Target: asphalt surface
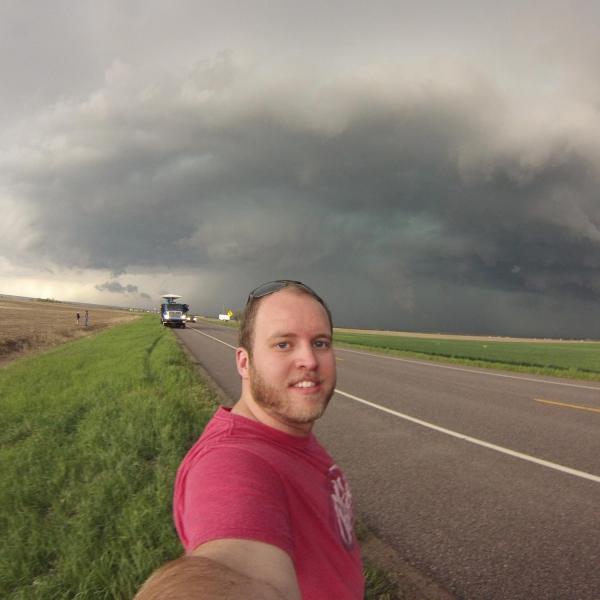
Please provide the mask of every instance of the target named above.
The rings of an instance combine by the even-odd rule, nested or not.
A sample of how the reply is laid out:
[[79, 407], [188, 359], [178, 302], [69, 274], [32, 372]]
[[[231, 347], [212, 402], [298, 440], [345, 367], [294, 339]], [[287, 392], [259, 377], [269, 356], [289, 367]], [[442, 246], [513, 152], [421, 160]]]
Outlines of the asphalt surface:
[[[315, 433], [346, 472], [352, 486], [356, 509], [369, 527], [402, 558], [457, 598], [495, 600], [518, 599], [600, 600], [600, 384], [530, 376], [409, 360], [337, 348], [338, 388], [324, 417], [316, 424]], [[237, 330], [201, 323], [176, 334], [232, 402], [238, 398], [241, 388], [234, 361]]]

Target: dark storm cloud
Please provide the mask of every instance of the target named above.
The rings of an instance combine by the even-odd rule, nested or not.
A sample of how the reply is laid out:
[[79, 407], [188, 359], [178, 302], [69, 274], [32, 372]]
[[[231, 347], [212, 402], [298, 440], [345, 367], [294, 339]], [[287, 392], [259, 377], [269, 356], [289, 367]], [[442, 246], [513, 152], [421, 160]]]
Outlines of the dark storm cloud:
[[[120, 273], [183, 270], [227, 274], [217, 296], [241, 297], [243, 290], [259, 280], [293, 273], [324, 288], [343, 322], [364, 318], [378, 326], [469, 329], [469, 323], [486, 323], [489, 331], [511, 322], [512, 331], [536, 332], [557, 304], [576, 315], [600, 299], [600, 225], [599, 178], [598, 113], [591, 108], [569, 119], [569, 102], [540, 117], [534, 105], [514, 103], [480, 73], [453, 63], [427, 73], [410, 74], [400, 66], [360, 70], [336, 79], [319, 79], [241, 63], [229, 54], [202, 62], [184, 76], [148, 83], [117, 61], [107, 75], [105, 87], [81, 102], [63, 102], [39, 117], [35, 137], [17, 143], [3, 155], [0, 174], [11, 193], [12, 221], [30, 234], [16, 246], [5, 240], [2, 251], [14, 259], [36, 261], [40, 256], [64, 267], [104, 269]], [[499, 306], [493, 323], [487, 311], [494, 294], [510, 307], [505, 318]], [[113, 280], [96, 289], [132, 292]], [[570, 324], [574, 336], [586, 331], [584, 323]]]
[[116, 281], [108, 281], [104, 283], [96, 285], [95, 288], [100, 292], [107, 291], [111, 293], [125, 294], [138, 293], [138, 287], [134, 285], [129, 284], [125, 285], [125, 286]]

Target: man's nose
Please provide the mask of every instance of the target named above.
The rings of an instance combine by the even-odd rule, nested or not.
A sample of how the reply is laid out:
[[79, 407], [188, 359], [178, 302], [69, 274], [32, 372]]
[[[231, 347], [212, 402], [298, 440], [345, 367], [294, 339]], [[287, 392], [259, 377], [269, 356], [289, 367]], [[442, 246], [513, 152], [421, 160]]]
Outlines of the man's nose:
[[303, 344], [298, 347], [298, 352], [296, 358], [297, 367], [301, 367], [306, 369], [313, 370], [317, 368], [318, 362], [315, 350], [311, 344]]

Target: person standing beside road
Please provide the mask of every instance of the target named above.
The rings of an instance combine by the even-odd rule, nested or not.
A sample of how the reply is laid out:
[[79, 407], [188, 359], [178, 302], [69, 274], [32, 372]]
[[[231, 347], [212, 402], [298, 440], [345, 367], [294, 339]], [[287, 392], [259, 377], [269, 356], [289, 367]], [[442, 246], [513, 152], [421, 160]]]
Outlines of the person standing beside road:
[[232, 409], [219, 408], [179, 467], [174, 491], [174, 520], [187, 555], [158, 569], [136, 595], [136, 600], [237, 598], [273, 600], [362, 600], [364, 593], [361, 556], [353, 529], [351, 493], [343, 473], [311, 432], [315, 421], [323, 414], [336, 386], [336, 368], [332, 342], [332, 318], [326, 304], [313, 290], [299, 282], [280, 280], [260, 285], [249, 296], [240, 326], [240, 342], [236, 352], [236, 365], [242, 380], [242, 394]]
[[84, 321], [85, 327], [88, 327], [89, 315], [89, 313], [87, 309], [85, 312]]
[[76, 322], [78, 326], [80, 323], [80, 314], [78, 311], [76, 314]]

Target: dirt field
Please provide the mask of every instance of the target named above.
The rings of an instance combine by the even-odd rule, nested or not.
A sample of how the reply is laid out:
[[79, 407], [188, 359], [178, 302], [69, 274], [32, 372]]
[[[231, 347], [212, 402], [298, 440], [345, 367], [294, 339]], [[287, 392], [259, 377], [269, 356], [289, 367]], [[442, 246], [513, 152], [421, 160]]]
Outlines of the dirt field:
[[[95, 333], [112, 325], [136, 318], [140, 314], [118, 309], [100, 308], [42, 300], [18, 300], [5, 296], [0, 296], [0, 367], [24, 355], [45, 350], [70, 340]], [[89, 315], [88, 326], [85, 328], [85, 312], [87, 308]], [[78, 325], [75, 318], [78, 311], [81, 317]]]

